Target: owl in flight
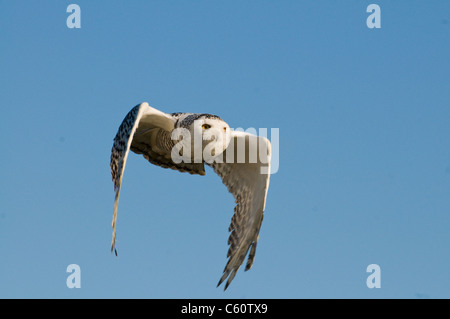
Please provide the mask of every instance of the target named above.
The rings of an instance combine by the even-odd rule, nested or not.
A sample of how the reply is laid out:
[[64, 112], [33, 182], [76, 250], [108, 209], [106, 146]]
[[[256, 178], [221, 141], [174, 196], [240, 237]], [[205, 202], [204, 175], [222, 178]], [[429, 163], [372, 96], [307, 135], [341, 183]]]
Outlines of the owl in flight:
[[230, 235], [228, 241], [229, 248], [227, 255], [228, 261], [217, 286], [227, 279], [225, 290], [229, 286], [248, 253], [248, 257], [245, 270], [249, 270], [253, 265], [260, 228], [263, 218], [270, 176], [271, 145], [267, 138], [240, 131], [231, 130], [228, 124], [216, 115], [189, 113], [165, 113], [149, 106], [145, 101], [131, 109], [122, 122], [114, 139], [110, 164], [115, 193], [114, 213], [112, 223], [113, 232], [111, 250], [117, 254], [116, 245], [116, 228], [117, 210], [123, 175], [129, 151], [140, 154], [152, 164], [192, 174], [205, 175], [205, 164], [210, 166], [220, 177], [230, 193], [234, 196], [236, 204], [229, 228]]

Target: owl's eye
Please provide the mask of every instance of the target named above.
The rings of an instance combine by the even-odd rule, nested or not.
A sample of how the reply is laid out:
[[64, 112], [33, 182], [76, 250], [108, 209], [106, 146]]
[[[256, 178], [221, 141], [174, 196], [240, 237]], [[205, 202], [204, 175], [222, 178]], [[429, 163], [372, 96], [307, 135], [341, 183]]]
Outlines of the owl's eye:
[[207, 124], [203, 124], [202, 127], [202, 129], [206, 130], [207, 129], [211, 128], [211, 125]]

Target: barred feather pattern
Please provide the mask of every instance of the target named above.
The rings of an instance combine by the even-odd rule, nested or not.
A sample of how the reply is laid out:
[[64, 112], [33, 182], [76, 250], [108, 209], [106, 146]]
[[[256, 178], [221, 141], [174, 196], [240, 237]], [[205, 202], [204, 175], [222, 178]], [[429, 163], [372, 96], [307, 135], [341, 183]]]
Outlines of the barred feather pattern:
[[119, 128], [117, 133], [114, 139], [113, 146], [111, 152], [111, 158], [110, 165], [112, 177], [114, 184], [114, 189], [116, 192], [119, 187], [120, 179], [118, 174], [122, 169], [128, 141], [130, 136], [138, 114], [140, 105], [137, 105], [129, 111], [129, 112], [125, 117]]
[[141, 105], [137, 105], [126, 115], [115, 136], [111, 153], [111, 158], [110, 165], [112, 177], [114, 184], [115, 195], [114, 212], [112, 224], [113, 232], [111, 248], [117, 256], [116, 243], [116, 231], [117, 209], [120, 194], [120, 190], [123, 172], [127, 158], [129, 145], [131, 144], [130, 136], [133, 134], [137, 127], [138, 116], [141, 109]]
[[230, 193], [235, 197], [236, 204], [229, 228], [230, 234], [228, 240], [229, 248], [227, 252], [227, 258], [229, 258], [223, 272], [223, 274], [217, 285], [218, 286], [227, 279], [224, 289], [226, 290], [234, 278], [237, 272], [243, 263], [248, 252], [251, 251], [248, 255], [245, 271], [251, 269], [254, 261], [259, 232], [263, 217], [263, 210], [259, 211], [260, 216], [258, 221], [258, 217], [249, 213], [253, 210], [252, 203], [253, 189], [244, 183], [235, 183], [233, 180], [232, 165], [216, 162], [209, 164], [220, 177]]

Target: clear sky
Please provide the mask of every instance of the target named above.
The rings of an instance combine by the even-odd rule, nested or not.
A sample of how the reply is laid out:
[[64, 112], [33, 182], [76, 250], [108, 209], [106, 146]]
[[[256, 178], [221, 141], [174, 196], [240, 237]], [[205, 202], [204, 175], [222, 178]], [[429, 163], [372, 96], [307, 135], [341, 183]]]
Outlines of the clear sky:
[[[450, 298], [450, 1], [441, 1], [119, 1], [0, 1], [0, 148], [0, 298]], [[196, 112], [218, 114], [234, 128], [280, 128], [279, 171], [272, 176], [254, 266], [246, 273], [242, 267], [226, 292], [216, 286], [226, 262], [228, 231], [235, 200], [210, 168], [204, 178], [158, 168], [132, 152], [125, 173], [119, 208], [117, 236], [118, 258], [110, 253], [111, 229], [114, 195], [109, 166], [112, 141], [124, 116], [135, 105], [144, 101], [165, 112]], [[67, 8], [73, 2], [81, 7], [81, 29], [66, 27]], [[368, 28], [366, 7], [375, 2], [381, 9], [381, 28]], [[79, 264], [81, 271], [81, 289], [66, 287], [69, 264]], [[368, 288], [366, 284], [368, 264], [379, 264], [381, 288]]]

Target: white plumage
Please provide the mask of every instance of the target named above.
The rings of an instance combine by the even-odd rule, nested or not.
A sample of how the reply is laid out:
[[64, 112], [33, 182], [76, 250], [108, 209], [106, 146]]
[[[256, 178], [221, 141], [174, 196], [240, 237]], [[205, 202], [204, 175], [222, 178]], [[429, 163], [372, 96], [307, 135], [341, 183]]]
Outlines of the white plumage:
[[[149, 106], [145, 101], [131, 110], [124, 119], [115, 137], [111, 155], [111, 171], [115, 192], [114, 214], [112, 223], [113, 233], [111, 249], [116, 252], [116, 228], [117, 210], [123, 174], [128, 156], [130, 150], [145, 157], [150, 162], [159, 166], [193, 174], [205, 175], [204, 163], [211, 166], [235, 198], [237, 204], [230, 224], [229, 249], [227, 254], [228, 260], [222, 276], [219, 281], [218, 286], [226, 279], [225, 290], [229, 286], [248, 253], [248, 259], [244, 270], [249, 270], [253, 264], [259, 232], [263, 218], [270, 175], [270, 143], [268, 139], [239, 131], [232, 131], [226, 123], [216, 115], [189, 113], [173, 113], [167, 114]], [[185, 135], [181, 138], [177, 132], [186, 132], [195, 137], [200, 135], [200, 146], [194, 143], [195, 138], [187, 139]], [[182, 157], [182, 161], [175, 156]], [[198, 154], [202, 155], [199, 161]]]

